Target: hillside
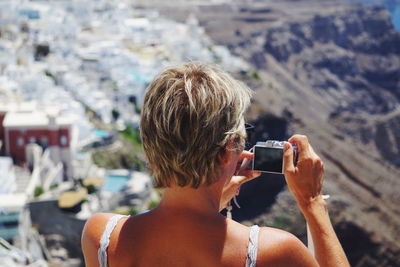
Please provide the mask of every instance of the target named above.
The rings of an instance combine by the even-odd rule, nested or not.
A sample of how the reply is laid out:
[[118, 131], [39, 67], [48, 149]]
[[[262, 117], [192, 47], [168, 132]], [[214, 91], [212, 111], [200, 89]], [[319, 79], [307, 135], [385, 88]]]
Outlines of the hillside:
[[[185, 5], [172, 7], [159, 3], [159, 9], [164, 15], [183, 21], [193, 12], [214, 42], [228, 46], [232, 52], [244, 58], [257, 69], [262, 81], [253, 87], [256, 94], [247, 118], [256, 124], [257, 130], [252, 141], [270, 139], [284, 139], [295, 133], [306, 134], [326, 165], [325, 192], [331, 195], [330, 210], [335, 229], [353, 266], [400, 266], [400, 192], [400, 33], [394, 30], [388, 11], [378, 7], [365, 7], [332, 0], [318, 1], [236, 1], [232, 3], [202, 4], [189, 2]], [[241, 191], [239, 202], [243, 208], [234, 210], [234, 217], [249, 224], [270, 225], [288, 230], [305, 240], [305, 224], [285, 186], [283, 177], [266, 175], [246, 185]]]

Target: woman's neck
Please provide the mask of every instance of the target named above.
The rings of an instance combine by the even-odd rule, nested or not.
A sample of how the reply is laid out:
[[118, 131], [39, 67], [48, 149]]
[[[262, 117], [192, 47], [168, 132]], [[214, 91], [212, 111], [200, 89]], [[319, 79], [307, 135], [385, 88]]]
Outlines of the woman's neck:
[[183, 211], [192, 211], [198, 213], [206, 214], [210, 215], [215, 214], [219, 214], [220, 199], [222, 190], [222, 186], [218, 182], [208, 186], [202, 186], [196, 189], [192, 188], [189, 186], [184, 187], [174, 186], [166, 188], [163, 195], [161, 202], [158, 209], [172, 209], [176, 211], [182, 210]]

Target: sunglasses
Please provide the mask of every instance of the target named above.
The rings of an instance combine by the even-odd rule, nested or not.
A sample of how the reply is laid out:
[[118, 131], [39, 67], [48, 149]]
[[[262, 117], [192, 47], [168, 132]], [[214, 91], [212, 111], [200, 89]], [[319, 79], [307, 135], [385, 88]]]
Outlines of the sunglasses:
[[245, 146], [245, 149], [250, 149], [251, 145], [250, 143], [252, 134], [255, 130], [255, 126], [251, 124], [247, 123], [245, 123], [245, 127], [247, 138]]
[[250, 139], [249, 134], [250, 136], [252, 132], [253, 133], [255, 129], [255, 126], [249, 123], [245, 123], [245, 128], [248, 138], [249, 139]]

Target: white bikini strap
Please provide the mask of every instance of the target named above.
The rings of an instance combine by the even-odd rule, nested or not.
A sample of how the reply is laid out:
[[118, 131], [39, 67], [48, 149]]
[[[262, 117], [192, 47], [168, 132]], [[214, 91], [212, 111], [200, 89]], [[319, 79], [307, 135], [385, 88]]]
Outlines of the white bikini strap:
[[258, 247], [258, 243], [259, 229], [258, 225], [254, 225], [250, 227], [249, 243], [248, 247], [246, 263], [246, 267], [256, 267], [257, 253]]
[[109, 245], [110, 237], [112, 232], [118, 223], [120, 219], [127, 217], [129, 216], [123, 215], [115, 215], [109, 219], [107, 223], [104, 231], [101, 237], [100, 242], [100, 246], [98, 250], [98, 254], [99, 266], [102, 267], [107, 267], [107, 249]]

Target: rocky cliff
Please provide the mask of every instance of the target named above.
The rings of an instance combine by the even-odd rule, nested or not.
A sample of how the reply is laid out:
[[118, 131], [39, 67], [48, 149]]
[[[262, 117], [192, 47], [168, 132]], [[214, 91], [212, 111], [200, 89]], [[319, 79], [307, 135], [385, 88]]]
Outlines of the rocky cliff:
[[[353, 266], [398, 266], [400, 262], [400, 245], [397, 240], [400, 215], [399, 174], [400, 146], [399, 113], [400, 79], [400, 34], [393, 29], [388, 12], [382, 8], [369, 8], [336, 4], [331, 6], [326, 5], [320, 12], [303, 12], [277, 20], [261, 31], [251, 32], [244, 43], [230, 43], [232, 50], [248, 59], [263, 73], [262, 79], [271, 83], [258, 90], [257, 104], [264, 107], [270, 98], [275, 101], [265, 109], [284, 118], [284, 110], [293, 116], [287, 120], [293, 131], [307, 134], [321, 156], [327, 164], [326, 191], [332, 195], [331, 204], [332, 221]], [[255, 222], [289, 229], [304, 238], [304, 229], [297, 225], [301, 215], [294, 211], [290, 217], [287, 212], [293, 204], [284, 190], [278, 195], [277, 200], [271, 207], [271, 211], [256, 217]]]
[[[326, 164], [325, 192], [331, 195], [329, 202], [332, 219], [336, 231], [353, 266], [400, 266], [400, 192], [400, 33], [394, 30], [389, 14], [384, 8], [356, 5], [337, 0], [314, 1], [310, 0], [284, 1], [261, 0], [257, 1], [233, 1], [229, 3], [177, 6], [169, 7], [159, 3], [160, 11], [165, 15], [184, 21], [189, 13], [195, 13], [211, 38], [219, 44], [227, 45], [234, 53], [248, 60], [257, 69], [262, 81], [253, 86], [256, 96], [247, 118], [253, 121], [258, 129], [252, 141], [269, 138], [284, 139], [296, 132], [306, 134]], [[305, 224], [285, 186], [283, 178], [278, 176], [266, 175], [243, 186], [239, 199], [242, 208], [233, 211], [235, 218], [249, 224], [254, 223], [273, 226], [289, 230], [305, 241]]]

